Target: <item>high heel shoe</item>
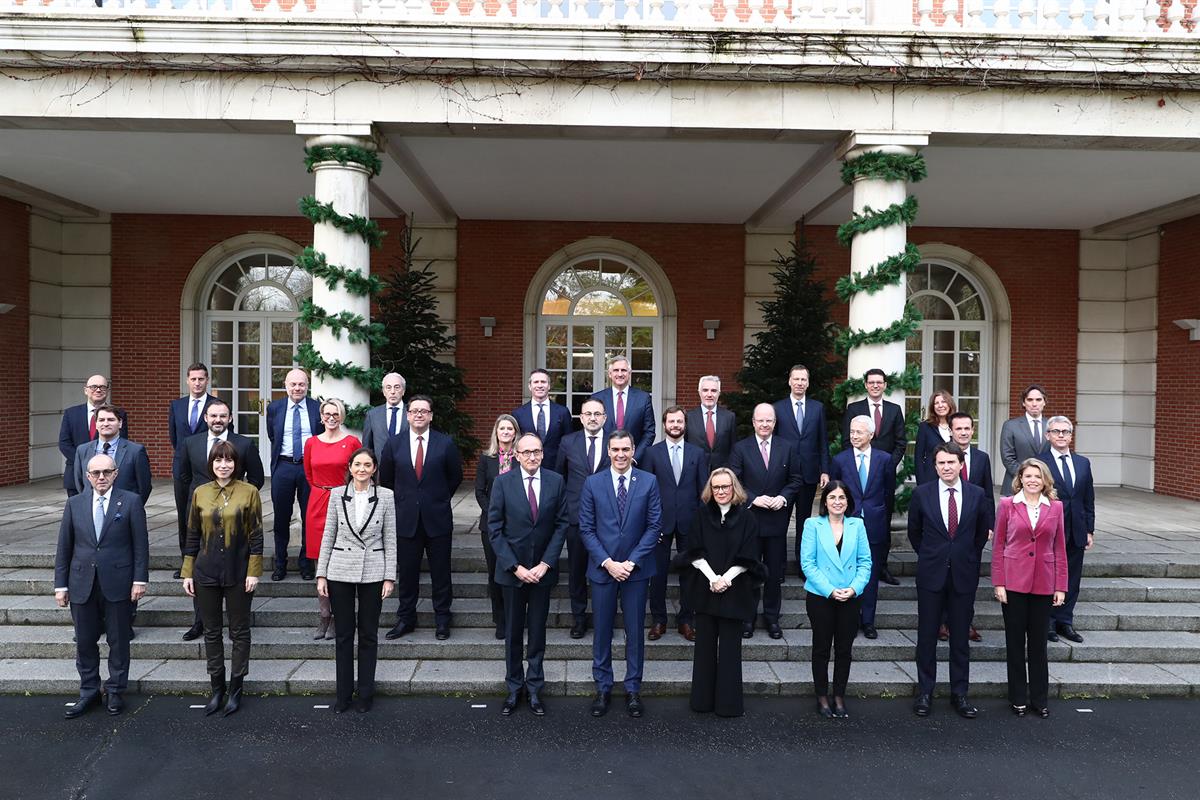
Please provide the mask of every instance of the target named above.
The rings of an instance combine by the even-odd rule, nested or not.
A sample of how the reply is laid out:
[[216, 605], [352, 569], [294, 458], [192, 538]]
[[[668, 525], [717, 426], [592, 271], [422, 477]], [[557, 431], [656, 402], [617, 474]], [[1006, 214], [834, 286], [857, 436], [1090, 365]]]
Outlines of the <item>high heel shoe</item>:
[[210, 678], [211, 687], [212, 691], [210, 699], [204, 708], [205, 715], [209, 716], [221, 709], [225, 702], [226, 694], [226, 683], [224, 671], [221, 674]]
[[329, 630], [331, 622], [331, 617], [319, 617], [319, 623], [315, 634], [313, 637], [314, 640], [321, 640], [327, 638], [327, 634]]
[[834, 714], [829, 704], [828, 698], [822, 697], [818, 699], [818, 712], [821, 717], [829, 719], [833, 718]]
[[849, 719], [849, 714], [842, 697], [834, 697], [834, 704], [832, 713], [834, 718], [839, 719]]
[[1011, 709], [1014, 715], [1018, 717], [1025, 717], [1027, 712], [1027, 707], [1024, 705], [1011, 704]]
[[230, 683], [227, 701], [222, 716], [227, 717], [239, 710], [243, 691], [243, 677], [233, 677]]

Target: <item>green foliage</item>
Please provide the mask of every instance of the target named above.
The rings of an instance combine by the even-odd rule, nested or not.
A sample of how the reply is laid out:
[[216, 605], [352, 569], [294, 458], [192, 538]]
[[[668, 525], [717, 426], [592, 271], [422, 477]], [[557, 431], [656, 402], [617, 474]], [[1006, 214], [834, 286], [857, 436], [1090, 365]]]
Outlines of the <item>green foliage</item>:
[[866, 331], [853, 331], [846, 327], [838, 333], [835, 343], [836, 351], [842, 355], [848, 355], [852, 348], [872, 344], [886, 344], [897, 341], [905, 340], [917, 330], [923, 317], [911, 304], [906, 303], [901, 319], [895, 321], [889, 326]]
[[354, 163], [368, 169], [373, 177], [380, 174], [382, 167], [382, 162], [378, 155], [373, 151], [350, 145], [321, 145], [305, 149], [305, 165], [308, 172], [313, 172], [314, 166], [319, 163], [333, 161], [343, 164]]
[[334, 208], [332, 203], [321, 203], [311, 196], [305, 196], [300, 199], [298, 206], [302, 214], [314, 224], [328, 223], [347, 233], [357, 234], [373, 248], [380, 247], [385, 233], [379, 226], [377, 222], [358, 215], [341, 215]]
[[382, 289], [382, 281], [376, 275], [364, 276], [361, 271], [328, 264], [324, 255], [310, 247], [305, 247], [295, 263], [315, 278], [324, 280], [328, 289], [335, 290], [340, 282], [345, 285], [346, 291], [358, 295], [377, 295]]
[[920, 251], [913, 243], [907, 243], [903, 253], [891, 256], [861, 275], [845, 275], [839, 278], [836, 285], [836, 292], [841, 302], [848, 303], [852, 295], [862, 292], [873, 294], [883, 288], [899, 283], [905, 275], [915, 270], [920, 262]]
[[335, 315], [331, 315], [322, 308], [316, 305], [310, 300], [305, 300], [302, 305], [299, 318], [300, 322], [315, 330], [327, 326], [338, 338], [345, 330], [348, 341], [355, 343], [367, 343], [373, 347], [380, 347], [388, 341], [381, 323], [367, 323], [362, 316], [349, 311], [344, 310]]
[[910, 155], [877, 151], [869, 151], [854, 159], [842, 163], [841, 177], [844, 183], [850, 185], [856, 178], [865, 177], [893, 181], [919, 182], [928, 176], [924, 158], [920, 155]]
[[879, 212], [865, 205], [862, 212], [853, 212], [851, 220], [838, 227], [837, 234], [838, 241], [845, 247], [849, 247], [855, 237], [863, 233], [878, 229], [902, 224], [910, 226], [915, 219], [918, 211], [918, 200], [913, 196], [908, 196], [901, 204], [894, 203]]

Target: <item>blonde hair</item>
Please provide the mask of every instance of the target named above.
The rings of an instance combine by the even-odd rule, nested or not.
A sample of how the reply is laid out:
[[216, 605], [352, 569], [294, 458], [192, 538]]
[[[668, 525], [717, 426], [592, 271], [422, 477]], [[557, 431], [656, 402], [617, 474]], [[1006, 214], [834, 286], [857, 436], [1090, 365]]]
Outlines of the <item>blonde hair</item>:
[[1027, 458], [1018, 467], [1012, 485], [1012, 490], [1014, 495], [1022, 491], [1021, 476], [1027, 468], [1034, 467], [1039, 470], [1043, 482], [1042, 495], [1051, 500], [1058, 500], [1052, 474], [1044, 462], [1036, 458]]
[[346, 415], [346, 410], [345, 405], [342, 400], [334, 397], [322, 399], [319, 407], [319, 411], [322, 412], [326, 406], [332, 405], [337, 409], [340, 419], [344, 422]]
[[701, 496], [702, 502], [707, 503], [711, 501], [713, 497], [711, 483], [714, 477], [720, 474], [726, 475], [730, 478], [733, 488], [731, 501], [731, 505], [742, 505], [747, 499], [747, 494], [734, 472], [730, 469], [726, 467], [720, 467], [712, 471], [702, 491]]
[[500, 423], [506, 421], [512, 424], [514, 431], [514, 438], [511, 446], [515, 450], [517, 442], [522, 433], [520, 426], [512, 415], [508, 414], [502, 414], [497, 417], [491, 433], [489, 446], [486, 455], [493, 456], [498, 455], [500, 447], [498, 437], [498, 428]]

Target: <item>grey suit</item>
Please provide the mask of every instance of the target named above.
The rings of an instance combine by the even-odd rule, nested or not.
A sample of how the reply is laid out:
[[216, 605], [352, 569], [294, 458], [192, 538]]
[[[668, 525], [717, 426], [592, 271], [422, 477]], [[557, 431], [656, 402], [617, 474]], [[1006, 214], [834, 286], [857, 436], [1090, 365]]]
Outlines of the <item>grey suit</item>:
[[1026, 414], [1006, 420], [1001, 429], [1000, 438], [1000, 455], [1006, 474], [1002, 487], [1002, 496], [1012, 496], [1012, 486], [1019, 464], [1028, 459], [1036, 457], [1048, 447], [1045, 435], [1048, 417], [1044, 414], [1040, 421], [1042, 438], [1035, 440]]
[[[143, 445], [119, 437], [115, 442], [118, 474], [114, 487], [133, 492], [139, 496], [144, 505], [152, 490], [150, 461]], [[87, 465], [91, 458], [102, 453], [103, 444], [97, 439], [78, 445], [73, 463], [73, 480], [76, 493], [81, 493], [91, 488], [85, 476]]]
[[377, 486], [375, 504], [363, 526], [357, 526], [352, 502], [353, 490], [348, 494], [344, 485], [331, 490], [316, 575], [334, 581], [353, 583], [371, 583], [385, 580], [395, 582], [397, 568], [394, 495], [391, 489]]
[[[376, 461], [380, 458], [382, 450], [389, 440], [389, 416], [387, 404], [373, 407], [366, 414], [364, 425], [362, 442], [364, 447], [371, 449], [376, 454]], [[397, 435], [403, 434], [407, 430], [408, 426], [406, 415], [407, 403], [402, 403], [398, 408], [396, 415], [397, 423]]]

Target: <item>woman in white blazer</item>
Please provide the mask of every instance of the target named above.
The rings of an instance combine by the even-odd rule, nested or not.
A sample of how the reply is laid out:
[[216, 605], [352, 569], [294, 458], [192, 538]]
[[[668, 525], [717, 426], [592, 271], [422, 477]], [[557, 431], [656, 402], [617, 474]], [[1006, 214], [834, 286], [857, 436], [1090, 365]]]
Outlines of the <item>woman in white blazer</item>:
[[[848, 489], [842, 481], [832, 480], [824, 488], [820, 502], [820, 515], [805, 520], [801, 542], [801, 567], [805, 577], [806, 607], [812, 630], [813, 679], [819, 714], [824, 717], [849, 718], [844, 699], [852, 660], [851, 652], [858, 625], [861, 596], [871, 575], [872, 564], [869, 544], [862, 519], [850, 516], [854, 506]], [[828, 671], [831, 642], [834, 650], [834, 669], [831, 707]]]
[[354, 640], [356, 629], [358, 636], [358, 699], [356, 710], [364, 712], [370, 709], [374, 695], [379, 619], [383, 601], [394, 589], [397, 569], [394, 492], [373, 482], [378, 460], [369, 448], [360, 448], [351, 455], [349, 467], [350, 478], [346, 485], [331, 490], [316, 574], [318, 595], [329, 598], [334, 616], [337, 696], [334, 713], [342, 713], [350, 707], [355, 687]]

